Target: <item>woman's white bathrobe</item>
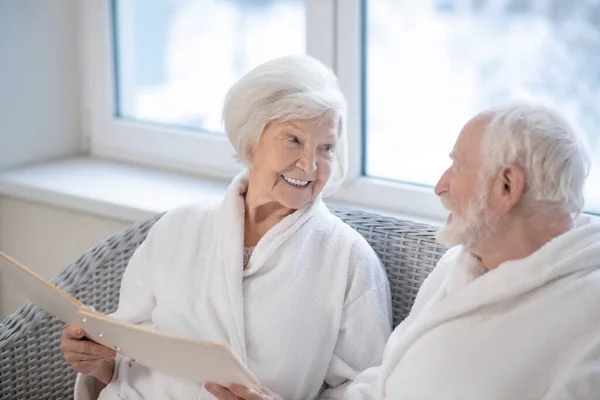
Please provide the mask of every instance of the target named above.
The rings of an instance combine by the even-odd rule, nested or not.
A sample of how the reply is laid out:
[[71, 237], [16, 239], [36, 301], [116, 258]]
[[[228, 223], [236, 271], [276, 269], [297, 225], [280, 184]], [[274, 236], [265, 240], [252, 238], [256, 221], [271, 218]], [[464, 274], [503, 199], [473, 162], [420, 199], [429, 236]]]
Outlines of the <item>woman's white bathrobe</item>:
[[386, 348], [382, 366], [365, 371], [349, 386], [345, 398], [350, 400], [369, 399], [528, 400], [532, 399], [585, 400], [600, 399], [600, 222], [584, 215], [576, 220], [576, 228], [556, 238], [525, 259], [510, 261], [489, 272], [471, 255], [460, 247], [449, 249], [424, 283], [408, 318], [395, 329]]
[[[243, 269], [244, 200], [242, 195], [247, 189], [247, 175], [243, 172], [231, 184], [223, 200], [213, 205], [193, 205], [169, 212], [158, 221], [130, 261], [122, 279], [119, 305], [114, 317], [187, 337], [227, 343], [263, 384], [288, 399], [341, 398], [349, 380], [365, 369], [381, 363], [384, 347], [391, 331], [391, 312], [389, 288], [385, 272], [374, 252], [361, 235], [330, 213], [320, 199], [289, 215], [264, 235], [253, 251], [247, 269]], [[171, 399], [184, 400], [213, 399], [199, 383], [191, 383], [164, 375], [118, 356], [114, 380], [101, 392], [100, 399]], [[79, 375], [75, 388], [76, 400], [96, 398], [99, 382], [89, 376]], [[320, 393], [324, 382], [332, 388]]]

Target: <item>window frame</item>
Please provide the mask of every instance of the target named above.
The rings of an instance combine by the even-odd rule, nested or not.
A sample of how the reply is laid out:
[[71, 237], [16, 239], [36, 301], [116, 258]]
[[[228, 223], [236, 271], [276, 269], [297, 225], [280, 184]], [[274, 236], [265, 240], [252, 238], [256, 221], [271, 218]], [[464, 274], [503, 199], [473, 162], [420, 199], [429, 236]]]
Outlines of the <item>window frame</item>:
[[[145, 123], [117, 116], [116, 88], [113, 27], [112, 0], [100, 0], [80, 3], [80, 43], [83, 114], [83, 145], [92, 156], [229, 180], [243, 168], [233, 157], [234, 150], [225, 138], [201, 132]], [[348, 101], [348, 174], [341, 188], [327, 199], [333, 202], [370, 209], [386, 211], [404, 216], [436, 221], [443, 221], [448, 214], [431, 188], [364, 176], [364, 146], [366, 142], [364, 135], [364, 43], [363, 32], [365, 20], [366, 0], [306, 0], [307, 36], [307, 53], [331, 67], [337, 73], [341, 88]]]

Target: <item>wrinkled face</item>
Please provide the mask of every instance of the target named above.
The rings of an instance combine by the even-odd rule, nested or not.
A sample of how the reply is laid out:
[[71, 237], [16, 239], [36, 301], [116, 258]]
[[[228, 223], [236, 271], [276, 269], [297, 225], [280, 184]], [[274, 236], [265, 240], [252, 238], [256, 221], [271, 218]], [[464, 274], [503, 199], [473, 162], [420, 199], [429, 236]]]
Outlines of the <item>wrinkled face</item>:
[[250, 181], [256, 193], [266, 201], [274, 201], [289, 209], [300, 209], [319, 195], [331, 176], [334, 160], [334, 154], [337, 138], [337, 119], [333, 117], [290, 121], [282, 123], [271, 123], [266, 126], [252, 154], [252, 168], [250, 168]]
[[484, 243], [495, 231], [497, 219], [497, 213], [487, 207], [491, 181], [483, 177], [482, 172], [481, 145], [483, 134], [487, 121], [485, 117], [478, 116], [467, 123], [461, 132], [451, 154], [452, 164], [444, 173], [435, 187], [435, 192], [441, 199], [445, 207], [451, 212], [445, 225], [438, 234], [438, 241], [447, 246], [463, 245], [468, 249], [472, 250]]

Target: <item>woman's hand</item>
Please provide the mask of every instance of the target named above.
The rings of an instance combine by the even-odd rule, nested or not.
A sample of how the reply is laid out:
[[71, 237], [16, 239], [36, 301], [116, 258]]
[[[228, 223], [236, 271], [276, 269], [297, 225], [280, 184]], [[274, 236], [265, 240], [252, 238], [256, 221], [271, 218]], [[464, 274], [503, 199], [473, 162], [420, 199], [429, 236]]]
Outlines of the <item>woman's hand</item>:
[[276, 394], [270, 390], [264, 387], [259, 387], [255, 389], [249, 389], [243, 386], [233, 384], [228, 388], [223, 387], [216, 384], [208, 383], [204, 387], [214, 396], [220, 400], [237, 400], [241, 399], [248, 400], [282, 400], [282, 397]]
[[105, 384], [107, 384], [112, 380], [115, 363], [116, 352], [109, 348], [84, 338], [84, 331], [76, 325], [69, 325], [62, 331], [61, 340], [61, 349], [65, 359], [72, 367], [76, 372], [91, 375]]

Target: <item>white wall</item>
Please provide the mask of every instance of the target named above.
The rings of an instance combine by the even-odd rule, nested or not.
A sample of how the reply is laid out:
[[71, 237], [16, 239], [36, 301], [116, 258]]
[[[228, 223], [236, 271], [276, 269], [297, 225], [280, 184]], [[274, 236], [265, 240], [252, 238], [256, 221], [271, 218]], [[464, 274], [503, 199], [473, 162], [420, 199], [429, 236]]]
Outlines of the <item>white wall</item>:
[[[97, 217], [68, 210], [36, 204], [0, 196], [0, 249], [39, 273], [48, 278], [55, 276], [69, 263], [77, 258], [86, 250], [112, 234], [121, 230], [130, 225], [130, 223]], [[13, 312], [26, 302], [25, 298], [11, 282], [3, 281], [0, 275], [0, 321]]]
[[[78, 33], [78, 0], [0, 0], [0, 171], [9, 168], [78, 153], [82, 147], [80, 142], [81, 122]], [[47, 276], [54, 275], [60, 268], [86, 248], [111, 232], [121, 228], [123, 224], [4, 198], [0, 198], [0, 248], [15, 256]], [[22, 297], [0, 281], [0, 318], [17, 308], [22, 302]]]
[[0, 170], [32, 162], [49, 159], [78, 152], [80, 147], [80, 129], [81, 111], [79, 106], [78, 29], [78, 0], [0, 0]]

